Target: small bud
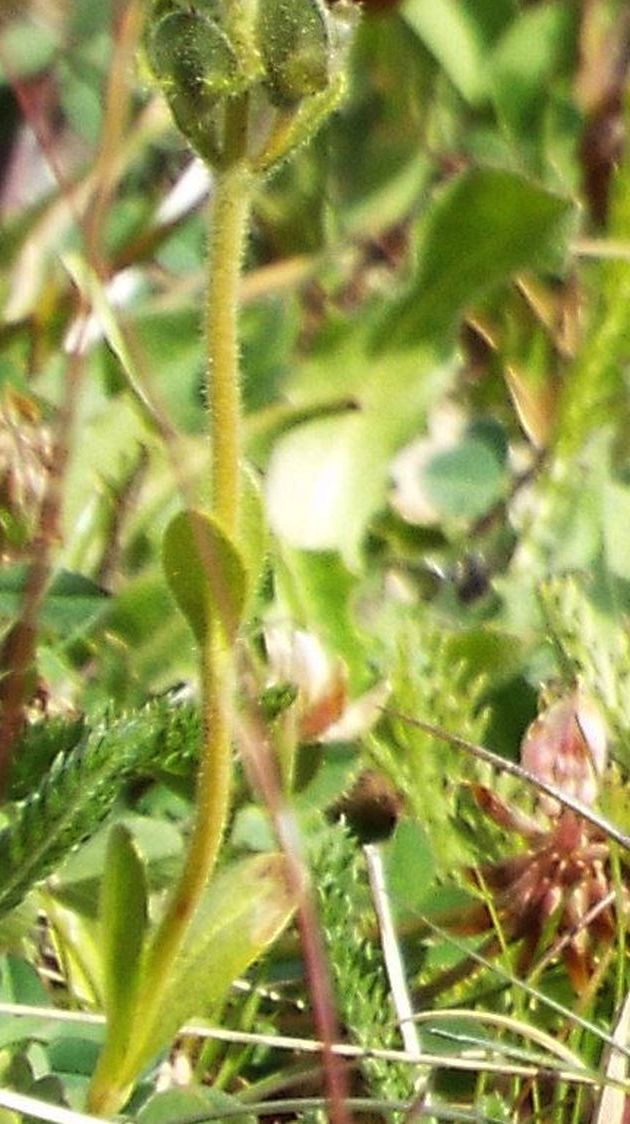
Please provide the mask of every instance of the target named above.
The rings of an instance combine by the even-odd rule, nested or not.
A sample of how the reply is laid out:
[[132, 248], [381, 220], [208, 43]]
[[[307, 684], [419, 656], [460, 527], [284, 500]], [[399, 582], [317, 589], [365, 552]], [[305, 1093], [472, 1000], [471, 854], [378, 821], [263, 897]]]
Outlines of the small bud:
[[[607, 756], [607, 735], [603, 717], [595, 702], [579, 690], [556, 702], [538, 716], [526, 732], [521, 747], [521, 764], [541, 779], [589, 805], [594, 803], [597, 795], [599, 780], [605, 768]], [[549, 815], [557, 815], [559, 810], [556, 800], [544, 797], [540, 804]]]
[[259, 44], [265, 68], [268, 87], [272, 97], [278, 104], [290, 105], [326, 89], [329, 83], [330, 41], [327, 12], [320, 0], [259, 0]]

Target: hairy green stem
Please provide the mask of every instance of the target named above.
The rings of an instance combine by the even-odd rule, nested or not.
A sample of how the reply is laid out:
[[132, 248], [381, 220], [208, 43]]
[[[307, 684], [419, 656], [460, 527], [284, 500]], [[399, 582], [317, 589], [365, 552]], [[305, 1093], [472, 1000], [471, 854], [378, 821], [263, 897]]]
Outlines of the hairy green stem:
[[[248, 224], [250, 193], [250, 173], [243, 155], [247, 106], [243, 99], [235, 99], [226, 128], [226, 141], [234, 155], [233, 161], [217, 176], [213, 210], [207, 318], [209, 399], [213, 470], [212, 482], [213, 512], [231, 537], [237, 537], [240, 482], [240, 393], [237, 312], [242, 255]], [[231, 780], [232, 710], [234, 662], [230, 643], [225, 637], [219, 621], [209, 621], [206, 643], [201, 662], [201, 675], [205, 733], [198, 775], [195, 822], [181, 878], [154, 939], [148, 964], [147, 983], [151, 988], [166, 970], [180, 944], [216, 862], [228, 812]]]
[[[208, 291], [207, 326], [209, 344], [208, 361], [208, 383], [212, 452], [212, 493], [214, 513], [230, 536], [235, 536], [238, 531], [240, 438], [240, 391], [237, 316], [242, 257], [248, 221], [251, 192], [251, 173], [245, 159], [237, 159], [217, 177], [214, 201], [210, 260], [211, 268]], [[246, 99], [232, 99], [236, 103], [230, 110], [230, 131], [226, 130], [231, 146], [243, 146], [246, 126]]]
[[[182, 872], [149, 948], [122, 1068], [119, 1063], [120, 1053], [109, 1041], [103, 1052], [90, 1090], [88, 1109], [109, 1116], [122, 1106], [145, 1059], [145, 1053], [170, 977], [172, 966], [215, 866], [229, 809], [232, 771], [234, 656], [231, 639], [226, 636], [220, 620], [207, 621], [206, 640], [201, 658], [201, 681], [204, 717], [204, 737], [198, 774], [195, 819]], [[246, 97], [233, 98], [226, 113], [224, 163], [216, 178], [213, 204], [207, 315], [209, 408], [212, 449], [212, 511], [228, 535], [237, 540], [240, 484], [240, 393], [237, 315], [242, 256], [248, 224], [252, 177], [245, 155], [248, 104]]]

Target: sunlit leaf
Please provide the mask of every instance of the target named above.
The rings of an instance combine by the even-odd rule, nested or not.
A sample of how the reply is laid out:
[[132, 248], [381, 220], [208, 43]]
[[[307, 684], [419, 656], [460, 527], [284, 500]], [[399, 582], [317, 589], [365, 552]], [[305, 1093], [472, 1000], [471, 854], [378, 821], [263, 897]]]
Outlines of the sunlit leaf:
[[206, 1015], [217, 1009], [234, 979], [243, 973], [251, 963], [261, 955], [289, 921], [297, 902], [288, 884], [286, 861], [283, 855], [272, 853], [249, 858], [224, 869], [211, 883], [191, 925], [180, 953], [172, 967], [167, 986], [148, 1027], [143, 1026], [141, 1041], [134, 1045], [131, 1066], [136, 1072], [165, 1045], [170, 1042], [181, 1025], [194, 1016]]
[[389, 310], [380, 332], [388, 348], [394, 343], [411, 345], [421, 339], [449, 334], [462, 310], [489, 290], [525, 268], [560, 266], [566, 253], [575, 213], [572, 202], [537, 185], [522, 176], [504, 170], [475, 168], [458, 175], [436, 195], [422, 223], [417, 273], [411, 289], [394, 309]]
[[[352, 356], [347, 366], [339, 356], [339, 371], [334, 364], [327, 365], [325, 377], [332, 382], [336, 378], [356, 381], [357, 410], [340, 416], [324, 418], [297, 427], [276, 443], [265, 483], [271, 528], [291, 545], [305, 550], [340, 551], [347, 567], [352, 571], [361, 568], [361, 545], [370, 517], [385, 504], [392, 456], [417, 431], [432, 393], [450, 379], [450, 368], [429, 351], [390, 352], [374, 357], [365, 353]], [[321, 360], [308, 369], [312, 377], [325, 362]]]
[[489, 73], [493, 99], [504, 120], [516, 131], [525, 135], [534, 124], [536, 111], [545, 105], [547, 90], [545, 85], [558, 62], [568, 55], [573, 46], [573, 26], [576, 21], [568, 5], [558, 3], [533, 7], [520, 13], [497, 43], [490, 60]]
[[429, 4], [421, 0], [411, 0], [404, 7], [404, 17], [425, 45], [437, 58], [452, 82], [465, 99], [474, 104], [482, 100], [486, 92], [487, 70], [484, 53], [484, 39], [481, 28], [475, 21], [474, 14], [469, 10], [472, 6], [453, 0], [434, 0]]
[[[109, 827], [105, 827], [71, 854], [50, 881], [50, 890], [57, 901], [75, 912], [90, 918], [96, 918], [101, 881], [108, 867], [108, 845]], [[153, 891], [162, 890], [171, 884], [180, 867], [183, 847], [181, 833], [173, 823], [128, 813], [117, 822], [131, 837], [146, 863], [146, 872], [149, 888]]]

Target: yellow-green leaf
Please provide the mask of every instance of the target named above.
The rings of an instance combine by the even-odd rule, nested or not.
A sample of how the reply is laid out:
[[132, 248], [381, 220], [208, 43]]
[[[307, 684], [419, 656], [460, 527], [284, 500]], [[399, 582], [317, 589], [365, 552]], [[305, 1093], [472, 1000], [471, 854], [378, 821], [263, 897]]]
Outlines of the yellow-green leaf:
[[140, 975], [141, 959], [147, 925], [147, 883], [145, 866], [128, 828], [121, 823], [115, 823], [110, 831], [100, 901], [100, 914], [105, 1002], [109, 1023], [110, 1036], [118, 1038], [123, 1049]]

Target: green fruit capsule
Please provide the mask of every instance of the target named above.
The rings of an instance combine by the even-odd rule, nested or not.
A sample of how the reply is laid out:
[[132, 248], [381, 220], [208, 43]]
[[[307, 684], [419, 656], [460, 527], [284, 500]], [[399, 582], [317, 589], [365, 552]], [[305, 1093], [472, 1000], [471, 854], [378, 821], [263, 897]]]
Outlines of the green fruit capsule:
[[147, 31], [144, 38], [150, 37], [162, 19], [169, 15], [183, 13], [209, 19], [221, 26], [219, 0], [194, 0], [194, 4], [186, 0], [153, 0], [147, 22]]
[[214, 21], [195, 11], [173, 11], [160, 20], [150, 36], [147, 49], [150, 65], [166, 93], [175, 90], [190, 100], [191, 104], [203, 108], [206, 100], [232, 92], [238, 84], [238, 59], [226, 35]]
[[326, 89], [329, 83], [330, 42], [327, 12], [321, 0], [260, 0], [258, 29], [259, 45], [266, 73], [266, 80], [273, 100], [280, 104], [292, 104]]
[[201, 156], [212, 164], [218, 160], [217, 133], [221, 99], [239, 92], [243, 85], [238, 59], [224, 31], [210, 18], [196, 10], [174, 8], [160, 20], [147, 37], [146, 51], [149, 64], [166, 97], [178, 127]]

